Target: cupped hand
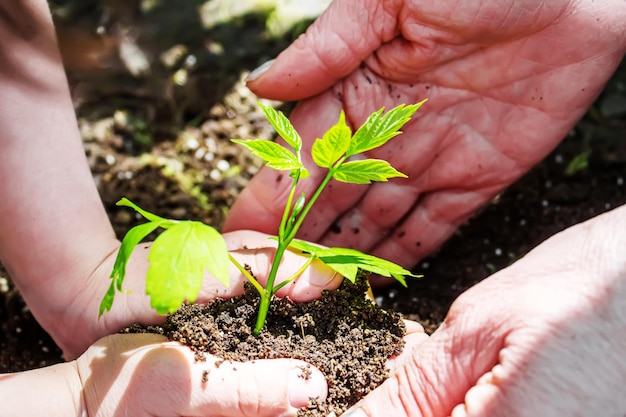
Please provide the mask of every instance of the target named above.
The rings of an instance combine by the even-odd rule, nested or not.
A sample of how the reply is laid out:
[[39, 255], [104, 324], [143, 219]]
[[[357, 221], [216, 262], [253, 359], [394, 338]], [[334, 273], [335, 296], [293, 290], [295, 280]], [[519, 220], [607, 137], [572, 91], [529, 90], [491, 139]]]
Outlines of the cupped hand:
[[[401, 136], [367, 156], [385, 159], [410, 177], [369, 186], [332, 183], [304, 224], [299, 237], [331, 246], [350, 246], [410, 267], [436, 248], [475, 211], [550, 152], [588, 108], [623, 56], [626, 49], [626, 7], [623, 1], [521, 0], [458, 1], [376, 0], [335, 0], [311, 28], [273, 62], [253, 73], [247, 85], [261, 97], [283, 100], [302, 100], [290, 117], [305, 141], [305, 158], [312, 174], [301, 189], [311, 193], [325, 175], [309, 161], [311, 142], [337, 121], [341, 109], [354, 129], [361, 125], [370, 113], [380, 108], [429, 99]], [[231, 210], [223, 230], [254, 229], [269, 233], [277, 228], [289, 188], [287, 176], [265, 168], [249, 184]]]
[[260, 360], [248, 362], [218, 362], [218, 358], [209, 355], [205, 361], [197, 361], [190, 349], [175, 342], [168, 342], [165, 337], [152, 334], [119, 334], [106, 337], [98, 341], [76, 360], [76, 364], [82, 385], [83, 414], [91, 417], [136, 416], [203, 416], [207, 417], [294, 416], [299, 408], [306, 407], [310, 398], [326, 399], [327, 388], [324, 376], [320, 371], [303, 361], [288, 359]]
[[[117, 332], [122, 328], [133, 323], [139, 323], [144, 325], [161, 323], [165, 317], [156, 313], [150, 306], [150, 299], [145, 293], [145, 281], [148, 265], [147, 259], [150, 243], [136, 246], [126, 269], [126, 276], [123, 287], [126, 292], [116, 294], [112, 309], [98, 318], [99, 305], [110, 283], [109, 276], [112, 270], [117, 252], [111, 253], [94, 272], [85, 284], [81, 282], [72, 303], [65, 308], [55, 327], [49, 326], [48, 330], [68, 360], [77, 357], [92, 343], [104, 336]], [[248, 265], [257, 280], [263, 284], [267, 278], [275, 252], [276, 243], [267, 235], [253, 231], [237, 231], [223, 235], [230, 253], [243, 265]], [[296, 302], [309, 301], [319, 297], [324, 289], [335, 289], [341, 284], [342, 277], [320, 262], [316, 260], [296, 279], [279, 290], [277, 295], [281, 297], [287, 296]], [[246, 279], [235, 266], [231, 264], [230, 286], [226, 287], [207, 273], [200, 294], [195, 302], [204, 303], [216, 298], [227, 298], [243, 294], [243, 286]], [[277, 284], [288, 278], [304, 264], [308, 258], [288, 251], [285, 254], [275, 282]]]
[[626, 243], [626, 205], [592, 220], [573, 227], [549, 239], [512, 266], [495, 274], [461, 295], [454, 303], [443, 325], [427, 340], [400, 357], [391, 377], [344, 416], [355, 417], [417, 416], [494, 417], [622, 415], [626, 407], [626, 399], [622, 392], [626, 382], [626, 362], [622, 359], [626, 346]]
[[[258, 360], [247, 362], [224, 361], [208, 354], [205, 361], [198, 361], [193, 352], [187, 347], [156, 334], [115, 334], [98, 341], [75, 361], [81, 385], [83, 409], [89, 417], [100, 417], [124, 415], [141, 416], [166, 415], [170, 416], [243, 417], [285, 417], [295, 415], [298, 409], [307, 406], [313, 397], [323, 401], [327, 395], [327, 384], [324, 376], [318, 369], [303, 361], [291, 359]], [[428, 339], [419, 323], [407, 321], [406, 349], [416, 346]], [[399, 358], [388, 361], [388, 366], [393, 369]]]

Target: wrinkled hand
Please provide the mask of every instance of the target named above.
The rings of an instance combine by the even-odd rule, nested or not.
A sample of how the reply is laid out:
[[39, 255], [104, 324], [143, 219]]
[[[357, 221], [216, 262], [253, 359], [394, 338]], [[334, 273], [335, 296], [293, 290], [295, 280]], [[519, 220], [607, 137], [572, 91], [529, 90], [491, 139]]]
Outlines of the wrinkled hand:
[[626, 383], [626, 363], [622, 354], [626, 349], [626, 244], [626, 205], [618, 209], [571, 228], [551, 238], [512, 266], [499, 272], [467, 291], [455, 301], [443, 325], [426, 341], [400, 357], [392, 376], [345, 417], [427, 416], [480, 417], [572, 416], [623, 415], [626, 406], [623, 388]]
[[[205, 416], [209, 417], [234, 416], [294, 416], [298, 408], [306, 406], [310, 397], [326, 398], [327, 388], [325, 378], [320, 371], [302, 361], [288, 359], [260, 360], [242, 363], [226, 361], [216, 366], [217, 357], [208, 356], [205, 362], [195, 361], [192, 350], [175, 342], [169, 342], [162, 336], [151, 334], [113, 335], [100, 340], [88, 349], [76, 362], [82, 385], [84, 407], [89, 417], [101, 417], [125, 415], [136, 416]], [[306, 368], [312, 372], [309, 378], [303, 378], [303, 372]]]
[[[163, 322], [163, 316], [158, 315], [150, 306], [149, 298], [145, 294], [145, 279], [148, 266], [147, 258], [150, 244], [146, 243], [136, 247], [127, 266], [124, 287], [130, 294], [117, 294], [111, 311], [98, 318], [99, 304], [110, 283], [109, 276], [113, 268], [116, 252], [111, 253], [90, 277], [87, 283], [79, 283], [83, 286], [75, 291], [74, 302], [62, 311], [63, 315], [57, 319], [57, 326], [46, 328], [64, 352], [66, 359], [73, 359], [83, 352], [87, 347], [101, 337], [117, 332], [122, 328], [133, 323], [148, 324], [155, 324]], [[240, 231], [224, 234], [229, 252], [243, 265], [249, 265], [255, 276], [262, 284], [267, 277], [275, 250], [275, 241], [269, 239], [268, 235], [252, 231]], [[282, 288], [276, 295], [283, 297], [288, 296], [295, 301], [309, 301], [320, 296], [322, 290], [338, 288], [343, 278], [319, 261], [315, 261], [296, 280]], [[224, 287], [218, 280], [207, 274], [201, 291], [196, 302], [203, 303], [215, 298], [225, 298], [243, 294], [243, 284], [248, 280], [231, 264], [231, 277], [229, 287]], [[287, 251], [275, 282], [277, 284], [286, 279], [305, 263], [306, 258]]]
[[[335, 0], [317, 21], [270, 65], [253, 73], [248, 85], [258, 96], [282, 100], [302, 100], [290, 117], [306, 142], [304, 156], [313, 175], [302, 188], [311, 193], [324, 175], [309, 160], [310, 143], [336, 121], [342, 108], [350, 125], [359, 127], [372, 111], [429, 98], [399, 138], [367, 155], [384, 159], [410, 177], [369, 186], [332, 183], [304, 224], [299, 237], [331, 246], [353, 247], [410, 267], [435, 249], [476, 210], [550, 152], [588, 108], [626, 51], [625, 3], [615, 0], [602, 2], [561, 0], [548, 2], [536, 0], [445, 1]], [[286, 176], [264, 168], [252, 181], [231, 210], [223, 230], [252, 229], [269, 232], [276, 229], [289, 191]]]

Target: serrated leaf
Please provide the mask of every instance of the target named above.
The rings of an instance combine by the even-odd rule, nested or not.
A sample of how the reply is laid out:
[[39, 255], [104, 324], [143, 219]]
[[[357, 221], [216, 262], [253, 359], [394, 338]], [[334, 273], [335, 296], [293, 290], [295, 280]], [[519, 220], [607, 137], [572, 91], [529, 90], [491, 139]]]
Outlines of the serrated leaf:
[[351, 130], [347, 125], [345, 121], [345, 113], [341, 111], [338, 122], [325, 133], [321, 139], [316, 139], [312, 147], [312, 160], [319, 166], [325, 168], [330, 168], [344, 155], [350, 143], [351, 135]]
[[260, 139], [252, 140], [245, 140], [231, 139], [232, 142], [242, 145], [249, 149], [253, 154], [261, 158], [267, 166], [279, 170], [288, 170], [290, 171], [303, 169], [303, 165], [293, 153], [284, 147], [274, 142]]
[[348, 149], [345, 155], [350, 156], [370, 150], [381, 146], [394, 137], [402, 133], [398, 130], [410, 120], [413, 115], [426, 100], [424, 100], [416, 104], [408, 105], [401, 104], [383, 115], [384, 108], [379, 110], [370, 115], [366, 121], [355, 133], [351, 141]]
[[358, 269], [360, 269], [386, 277], [393, 277], [403, 285], [406, 286], [405, 276], [416, 277], [420, 277], [420, 275], [416, 275], [404, 268], [390, 261], [367, 254], [361, 252], [354, 249], [333, 247], [329, 248], [324, 248], [299, 240], [295, 239], [290, 243], [289, 250], [298, 250], [307, 253], [320, 260], [328, 266], [354, 283]]
[[407, 176], [393, 168], [387, 161], [375, 159], [365, 159], [367, 160], [352, 161], [346, 162], [342, 164], [333, 171], [333, 178], [338, 181], [349, 183], [362, 184], [369, 184], [373, 181], [385, 182], [390, 178], [400, 177], [407, 178]]
[[386, 277], [392, 277], [399, 281], [402, 285], [406, 286], [405, 276], [416, 277], [420, 277], [420, 275], [416, 275], [404, 268], [390, 261], [367, 254], [361, 252], [353, 249], [345, 248], [329, 248], [325, 255], [318, 258], [325, 263], [342, 262], [350, 262], [357, 266], [361, 269], [373, 273]]
[[115, 281], [112, 281], [107, 291], [100, 304], [99, 309], [99, 318], [105, 311], [109, 311], [111, 310], [114, 299], [115, 293]]
[[[100, 305], [99, 312], [100, 317], [106, 311], [110, 311], [114, 300], [115, 290], [122, 291], [122, 286], [125, 276], [125, 269], [128, 261], [135, 247], [146, 237], [155, 230], [162, 224], [169, 221], [167, 219], [163, 219], [156, 216], [159, 220], [146, 223], [135, 226], [128, 231], [124, 238], [118, 251], [112, 272], [110, 276], [112, 282], [107, 292]], [[134, 204], [123, 198], [134, 208]]]
[[257, 102], [268, 120], [280, 136], [298, 153], [302, 147], [302, 140], [300, 136], [286, 116], [280, 111], [275, 110], [272, 106], [264, 106], [261, 102]]
[[[312, 255], [316, 258], [318, 251], [325, 249], [323, 248], [304, 241], [297, 239], [293, 239], [289, 244], [288, 249], [293, 250], [304, 252]], [[278, 239], [272, 237], [269, 239], [276, 240]]]
[[151, 306], [158, 312], [163, 314], [175, 311], [185, 301], [194, 302], [201, 288], [205, 270], [209, 271], [212, 275], [225, 285], [229, 285], [229, 262], [226, 244], [222, 236], [213, 228], [200, 222], [190, 221], [185, 221], [172, 226], [160, 235], [153, 243], [148, 259], [150, 263], [147, 274], [146, 283], [146, 292], [151, 298]]

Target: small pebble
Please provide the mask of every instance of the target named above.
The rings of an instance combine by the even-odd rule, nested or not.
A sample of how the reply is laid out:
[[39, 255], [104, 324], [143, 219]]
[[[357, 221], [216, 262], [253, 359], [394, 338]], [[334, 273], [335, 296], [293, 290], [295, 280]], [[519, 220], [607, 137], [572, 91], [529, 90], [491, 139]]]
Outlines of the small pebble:
[[230, 167], [230, 165], [228, 161], [224, 160], [219, 160], [216, 165], [217, 169], [223, 172], [227, 171]]
[[215, 169], [214, 169], [210, 171], [209, 176], [212, 180], [217, 181], [220, 179], [221, 179], [221, 174], [219, 170]]

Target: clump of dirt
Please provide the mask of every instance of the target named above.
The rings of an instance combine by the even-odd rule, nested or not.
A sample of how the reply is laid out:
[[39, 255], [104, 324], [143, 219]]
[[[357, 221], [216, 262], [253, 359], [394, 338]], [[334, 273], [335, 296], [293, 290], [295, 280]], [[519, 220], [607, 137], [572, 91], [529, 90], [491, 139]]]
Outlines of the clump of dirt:
[[400, 314], [382, 309], [364, 296], [367, 288], [365, 277], [361, 277], [354, 285], [346, 280], [337, 290], [324, 292], [320, 299], [304, 303], [294, 303], [286, 298], [275, 298], [271, 304], [266, 326], [258, 336], [253, 335], [259, 299], [258, 292], [249, 284], [244, 295], [226, 300], [216, 300], [206, 305], [186, 305], [167, 317], [163, 326], [134, 326], [127, 328], [125, 332], [150, 332], [157, 333], [189, 346], [201, 361], [207, 353], [230, 361], [248, 361], [258, 359], [293, 358], [304, 360], [321, 370], [326, 376], [329, 392], [326, 400], [311, 399], [308, 409], [299, 410], [298, 416], [306, 417], [326, 416], [333, 412], [338, 416], [388, 378], [387, 360], [400, 353], [404, 345], [405, 326]]

